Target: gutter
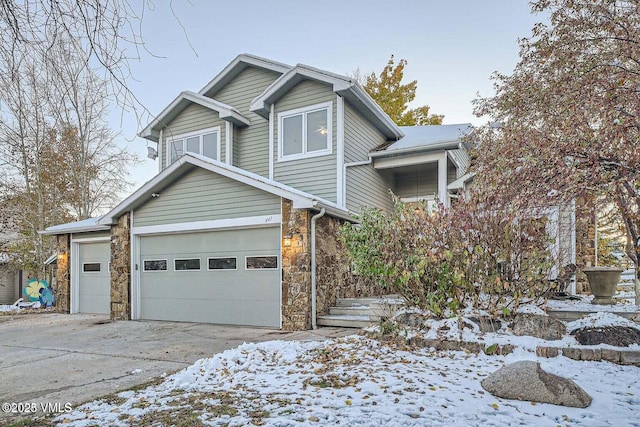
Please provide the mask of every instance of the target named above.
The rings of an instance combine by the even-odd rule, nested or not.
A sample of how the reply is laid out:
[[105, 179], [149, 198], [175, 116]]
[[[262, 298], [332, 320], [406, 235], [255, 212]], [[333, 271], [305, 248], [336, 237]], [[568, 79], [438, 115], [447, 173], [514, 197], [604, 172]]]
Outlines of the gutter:
[[458, 140], [452, 140], [429, 145], [425, 145], [393, 150], [383, 150], [369, 153], [369, 156], [374, 158], [383, 157], [389, 157], [397, 155], [409, 154], [414, 152], [423, 151], [427, 152], [450, 148], [455, 148], [459, 149], [462, 148], [462, 143]]
[[316, 280], [316, 221], [325, 215], [326, 211], [323, 207], [320, 212], [311, 218], [311, 297], [312, 325], [312, 329], [317, 329], [317, 323]]

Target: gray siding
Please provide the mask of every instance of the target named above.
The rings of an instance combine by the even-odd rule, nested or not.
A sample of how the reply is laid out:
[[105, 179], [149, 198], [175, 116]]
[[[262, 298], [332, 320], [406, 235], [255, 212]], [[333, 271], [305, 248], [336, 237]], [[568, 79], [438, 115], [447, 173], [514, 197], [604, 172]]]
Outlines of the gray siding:
[[447, 159], [447, 182], [448, 184], [456, 180], [457, 178], [457, 169], [453, 163], [448, 157]]
[[219, 118], [218, 113], [210, 109], [201, 106], [197, 104], [191, 104], [176, 117], [163, 131], [163, 140], [160, 146], [159, 158], [163, 169], [166, 167], [167, 141], [179, 135], [213, 127], [220, 126], [220, 145], [221, 157], [224, 157], [225, 147], [225, 121]]
[[19, 289], [16, 270], [10, 269], [7, 264], [0, 264], [0, 304], [13, 304], [20, 297], [19, 293]]
[[[359, 212], [361, 206], [368, 206], [375, 207], [385, 210], [390, 210], [392, 206], [389, 190], [392, 186], [393, 177], [374, 169], [372, 164], [346, 168], [346, 207], [355, 212]], [[345, 141], [345, 162], [348, 163], [368, 160], [368, 154], [373, 149], [387, 141], [384, 136], [345, 101], [345, 127], [344, 131]]]
[[202, 169], [196, 168], [178, 179], [175, 183], [160, 191], [160, 197], [153, 199], [134, 212], [134, 226], [143, 226], [187, 222], [246, 217], [262, 215], [280, 214], [280, 198], [276, 196], [255, 188], [228, 178]]
[[[337, 181], [336, 110], [336, 97], [330, 85], [318, 83], [313, 81], [302, 81], [278, 101], [275, 106], [276, 117], [274, 117], [274, 157], [275, 161], [274, 168], [274, 180], [309, 193], [333, 202], [337, 202]], [[326, 102], [332, 102], [332, 154], [305, 159], [282, 162], [278, 162], [278, 113]]]
[[433, 162], [414, 166], [403, 167], [396, 170], [394, 175], [395, 179], [394, 191], [397, 196], [402, 197], [410, 198], [432, 196], [437, 196], [438, 192], [438, 166], [437, 162]]
[[262, 176], [268, 177], [269, 166], [268, 161], [268, 120], [248, 110], [252, 100], [261, 93], [281, 75], [271, 71], [251, 67], [244, 70], [223, 88], [218, 92], [212, 95], [216, 100], [235, 107], [242, 115], [250, 120], [250, 126], [243, 128], [235, 127], [234, 142], [234, 165]]

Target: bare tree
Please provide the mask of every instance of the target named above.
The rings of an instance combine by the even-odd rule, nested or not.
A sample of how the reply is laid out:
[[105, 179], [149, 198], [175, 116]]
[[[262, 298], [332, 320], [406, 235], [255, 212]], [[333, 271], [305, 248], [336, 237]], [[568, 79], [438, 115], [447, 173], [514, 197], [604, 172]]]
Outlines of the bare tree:
[[79, 219], [88, 218], [114, 205], [131, 184], [127, 180], [127, 167], [138, 160], [136, 156], [117, 144], [114, 133], [106, 123], [110, 102], [108, 96], [107, 81], [97, 75], [96, 70], [86, 67], [84, 61], [84, 53], [80, 45], [71, 40], [65, 40], [63, 35], [52, 49], [53, 53], [47, 59], [47, 69], [56, 83], [50, 96], [52, 113], [60, 131], [59, 148], [66, 153], [66, 166], [68, 199], [73, 216]]
[[[136, 97], [128, 87], [127, 82], [130, 77], [130, 60], [140, 57], [141, 49], [144, 49], [141, 27], [142, 19], [147, 9], [154, 4], [146, 0], [134, 3], [127, 0], [0, 0], [0, 49], [3, 57], [10, 57], [16, 52], [32, 49], [41, 52], [45, 60], [57, 54], [51, 51], [51, 47], [55, 45], [59, 37], [77, 41], [86, 53], [83, 63], [104, 69], [109, 91], [114, 94], [120, 106], [138, 111], [142, 106]], [[18, 64], [12, 62], [0, 63], [0, 72], [10, 75], [16, 74]]]

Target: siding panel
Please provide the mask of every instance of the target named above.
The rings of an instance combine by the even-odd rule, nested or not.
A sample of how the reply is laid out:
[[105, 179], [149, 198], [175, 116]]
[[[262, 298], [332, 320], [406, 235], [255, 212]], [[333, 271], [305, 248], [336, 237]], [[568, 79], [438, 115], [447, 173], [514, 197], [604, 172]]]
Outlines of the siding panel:
[[175, 223], [247, 217], [261, 215], [280, 214], [280, 198], [268, 193], [217, 174], [197, 168], [188, 172], [173, 184], [161, 191], [159, 198], [153, 199], [134, 212], [134, 226], [143, 226]]
[[[336, 134], [337, 130], [336, 105], [336, 96], [329, 85], [310, 81], [303, 81], [293, 88], [275, 104], [276, 115], [274, 125], [274, 157], [275, 161], [274, 170], [274, 179], [279, 182], [328, 200], [337, 203], [337, 157]], [[277, 113], [331, 101], [332, 105], [332, 153], [327, 155], [283, 162], [278, 162], [278, 149], [279, 145]]]
[[[392, 186], [392, 178], [388, 177], [385, 172], [375, 170], [372, 164], [346, 168], [346, 207], [355, 212], [359, 212], [361, 206], [370, 206], [391, 211], [392, 203], [389, 190]], [[373, 149], [386, 141], [386, 137], [377, 130], [352, 107], [345, 100], [345, 162], [349, 163], [368, 160], [368, 154]]]
[[166, 162], [167, 152], [167, 141], [172, 139], [179, 135], [218, 126], [220, 126], [220, 146], [221, 155], [225, 150], [225, 121], [219, 118], [218, 113], [209, 109], [196, 104], [191, 104], [176, 117], [163, 131], [163, 139], [159, 156], [163, 169], [167, 166]]
[[251, 67], [244, 70], [223, 88], [212, 96], [217, 100], [234, 107], [243, 115], [250, 120], [251, 124], [245, 128], [236, 128], [234, 135], [234, 165], [262, 176], [268, 177], [268, 120], [248, 110], [252, 100], [261, 93], [281, 75], [271, 71]]

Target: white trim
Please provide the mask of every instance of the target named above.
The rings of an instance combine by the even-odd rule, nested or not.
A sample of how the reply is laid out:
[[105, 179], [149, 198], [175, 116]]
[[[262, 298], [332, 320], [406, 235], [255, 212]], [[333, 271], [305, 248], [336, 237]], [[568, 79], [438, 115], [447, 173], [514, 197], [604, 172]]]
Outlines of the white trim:
[[293, 208], [304, 209], [325, 207], [331, 215], [342, 219], [353, 220], [348, 211], [339, 207], [334, 203], [312, 195], [248, 171], [211, 159], [192, 153], [187, 153], [160, 173], [149, 180], [99, 220], [98, 225], [111, 225], [119, 216], [151, 199], [152, 193], [161, 191], [166, 185], [167, 181], [180, 171], [192, 167], [198, 167], [218, 174], [258, 189], [287, 199], [293, 202]]
[[[238, 270], [237, 265], [237, 256], [211, 256], [213, 257], [208, 257], [206, 258], [207, 266], [207, 271], [236, 271]], [[236, 262], [236, 267], [233, 269], [213, 269], [209, 268], [209, 260], [214, 259], [230, 259], [233, 258]]]
[[111, 238], [110, 236], [97, 237], [85, 238], [73, 238], [73, 233], [71, 237], [71, 242], [74, 243], [93, 243], [104, 242], [108, 242], [112, 239]]
[[75, 314], [79, 312], [79, 286], [80, 266], [79, 248], [80, 244], [78, 241], [74, 241], [72, 235], [71, 246], [71, 257], [70, 275], [71, 273], [70, 282], [70, 314]]
[[218, 113], [218, 116], [221, 120], [230, 121], [241, 126], [249, 126], [251, 121], [244, 117], [233, 107], [205, 96], [189, 91], [183, 91], [148, 125], [137, 135], [141, 137], [156, 142], [159, 140], [159, 130], [175, 119], [185, 108], [194, 103]]
[[[168, 259], [166, 258], [148, 258], [146, 259], [141, 259], [141, 272], [144, 273], [158, 273], [167, 272], [168, 270]], [[166, 265], [166, 269], [162, 270], [147, 270], [145, 269], [145, 265], [144, 263], [148, 261], [165, 261]]]
[[275, 104], [271, 104], [269, 118], [269, 134], [268, 138], [269, 144], [269, 153], [268, 157], [269, 161], [269, 179], [272, 180], [274, 179], [274, 135], [274, 131], [275, 123], [274, 125], [275, 115]]
[[446, 151], [440, 155], [440, 159], [438, 161], [438, 197], [440, 202], [443, 203], [444, 207], [449, 207], [448, 193], [447, 184], [447, 161], [448, 157]]
[[[436, 162], [444, 155], [446, 155], [445, 151], [438, 153], [428, 153], [412, 156], [407, 156], [388, 158], [374, 158], [374, 169], [380, 169], [393, 168], [418, 164]], [[371, 156], [373, 156], [372, 152]]]
[[177, 159], [171, 162], [171, 148], [172, 142], [179, 140], [183, 140], [183, 149], [182, 153], [178, 158], [188, 152], [193, 154], [193, 152], [186, 150], [186, 138], [199, 137], [199, 153], [194, 153], [208, 158], [210, 157], [204, 156], [204, 147], [203, 136], [209, 134], [216, 133], [216, 159], [213, 160], [221, 161], [221, 126], [212, 127], [203, 129], [175, 135], [166, 141], [166, 161], [165, 163], [167, 167], [174, 163]]
[[[328, 155], [332, 154], [333, 148], [333, 137], [332, 133], [333, 121], [332, 115], [333, 103], [334, 102], [330, 101], [291, 110], [280, 112], [278, 114], [278, 162], [283, 162], [310, 158]], [[327, 148], [322, 150], [307, 152], [306, 148], [307, 120], [306, 118], [308, 113], [324, 110], [325, 108], [327, 112]], [[298, 115], [302, 115], [302, 124], [303, 130], [302, 135], [303, 139], [302, 148], [302, 153], [288, 155], [284, 155], [283, 132], [284, 128], [283, 123], [284, 119]]]
[[134, 215], [133, 209], [130, 214], [130, 228], [131, 232], [130, 245], [130, 265], [133, 270], [131, 273], [131, 286], [130, 290], [131, 294], [130, 296], [131, 300], [131, 319], [136, 320], [140, 318], [141, 308], [141, 297], [140, 293], [141, 273], [141, 267], [137, 264], [141, 260], [140, 247], [140, 236], [133, 233]]
[[[280, 256], [276, 254], [268, 254], [266, 255], [245, 255], [244, 260], [244, 270], [247, 271], [273, 271], [280, 270], [281, 266], [281, 263]], [[268, 258], [270, 257], [274, 257], [276, 258], [277, 266], [276, 268], [248, 268], [247, 265], [247, 258]]]
[[238, 218], [202, 221], [188, 222], [182, 223], [132, 227], [131, 233], [137, 235], [167, 234], [172, 233], [191, 232], [210, 231], [240, 228], [253, 228], [275, 226], [281, 222], [281, 215], [276, 214], [272, 215], [268, 215]]
[[336, 198], [337, 204], [341, 207], [345, 207], [346, 203], [346, 194], [344, 158], [345, 156], [344, 149], [345, 145], [344, 136], [344, 100], [340, 95], [336, 95], [336, 149], [337, 171], [337, 194]]
[[225, 163], [231, 165], [233, 164], [232, 159], [232, 154], [233, 134], [234, 128], [232, 123], [226, 121], [225, 126]]
[[[157, 145], [158, 151], [158, 153], [161, 153], [165, 150], [163, 150], [164, 139], [163, 141], [164, 135], [164, 128], [161, 128], [159, 132], [158, 147]], [[158, 164], [158, 173], [160, 173], [166, 163], [166, 161], [164, 158], [160, 158]]]
[[[279, 327], [281, 330], [283, 323], [283, 308], [284, 310], [283, 301], [283, 294], [282, 290], [283, 286], [283, 282], [282, 265], [280, 264], [279, 285], [279, 307], [280, 305], [279, 314]], [[279, 253], [281, 258], [283, 254], [283, 224], [281, 219], [279, 226]], [[280, 209], [282, 214], [282, 208], [283, 202], [281, 198], [281, 205]], [[282, 264], [282, 259], [281, 260], [281, 264]]]
[[[239, 54], [216, 76], [199, 91], [199, 95], [205, 95], [209, 91], [217, 89], [219, 86], [224, 85], [225, 81], [233, 77], [243, 70], [247, 66], [251, 66], [264, 69], [270, 70], [281, 74], [291, 69], [292, 67], [288, 65], [253, 55], [245, 54]], [[242, 68], [238, 71], [236, 71], [239, 64]], [[247, 64], [245, 66], [241, 66], [241, 64]]]
[[[202, 271], [201, 261], [202, 261], [200, 257], [194, 257], [190, 258], [174, 258], [173, 261], [173, 272], [185, 272], [198, 271]], [[197, 269], [188, 269], [180, 270], [176, 268], [176, 261], [185, 261], [196, 260], [197, 258], [199, 266]]]

